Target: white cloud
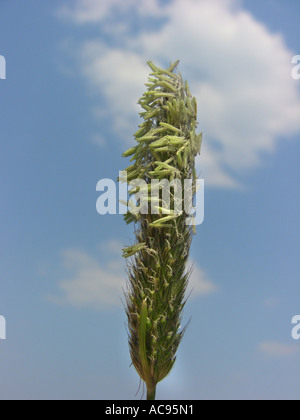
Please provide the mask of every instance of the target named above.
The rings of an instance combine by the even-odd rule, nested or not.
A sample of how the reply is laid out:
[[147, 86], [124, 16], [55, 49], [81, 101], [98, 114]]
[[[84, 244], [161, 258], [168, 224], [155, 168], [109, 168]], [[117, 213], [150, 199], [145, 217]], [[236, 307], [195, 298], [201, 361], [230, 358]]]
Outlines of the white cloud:
[[111, 13], [114, 11], [115, 7], [126, 9], [131, 2], [132, 4], [132, 0], [127, 0], [126, 2], [117, 0], [75, 0], [72, 5], [68, 4], [61, 7], [58, 12], [58, 15], [63, 18], [68, 19], [78, 24], [97, 23], [101, 22], [110, 17]]
[[[82, 73], [91, 86], [102, 95], [107, 113], [112, 117], [113, 130], [117, 132], [124, 144], [124, 138], [131, 140], [138, 120], [136, 103], [142, 92], [147, 77], [146, 60], [150, 59], [162, 65], [177, 58], [181, 59], [181, 72], [189, 82], [193, 92], [198, 98], [200, 128], [204, 133], [205, 143], [201, 160], [201, 170], [208, 184], [223, 187], [235, 187], [239, 185], [238, 177], [241, 172], [255, 167], [261, 160], [262, 152], [273, 152], [279, 137], [287, 138], [300, 130], [300, 102], [299, 93], [291, 76], [291, 58], [293, 54], [286, 47], [281, 36], [270, 32], [266, 27], [241, 8], [240, 3], [234, 0], [174, 0], [162, 6], [158, 0], [108, 0], [100, 2], [96, 0], [78, 0], [71, 6], [60, 8], [60, 14], [79, 24], [97, 22], [104, 25], [106, 21], [115, 21], [108, 30], [113, 40], [117, 31], [118, 48], [101, 39], [91, 39], [83, 43], [81, 50], [81, 67]], [[140, 20], [152, 17], [165, 17], [155, 28], [140, 29], [138, 33], [129, 30], [135, 16], [133, 9]], [[120, 36], [117, 28], [127, 26], [126, 33]]]
[[279, 306], [280, 304], [280, 300], [278, 298], [274, 297], [268, 297], [270, 298], [266, 298], [263, 302], [263, 306], [268, 309], [273, 309]]
[[265, 341], [260, 343], [259, 343], [258, 347], [261, 353], [262, 353], [268, 356], [275, 357], [285, 357], [300, 353], [300, 351], [299, 346], [298, 346], [294, 344], [289, 344], [272, 341]]
[[109, 306], [121, 305], [122, 292], [122, 288], [125, 284], [125, 270], [122, 269], [118, 259], [114, 258], [110, 260], [105, 264], [102, 264], [82, 250], [74, 249], [69, 249], [62, 252], [62, 259], [63, 267], [68, 270], [68, 275], [59, 282], [59, 288], [61, 292], [61, 297], [51, 297], [51, 300], [60, 304], [69, 304], [78, 307], [90, 307], [98, 309]]
[[101, 134], [97, 133], [98, 134], [93, 134], [91, 137], [91, 142], [96, 145], [100, 147], [101, 148], [105, 147], [107, 145], [107, 141], [106, 140]]
[[187, 294], [191, 293], [190, 297], [193, 298], [197, 296], [210, 294], [216, 292], [217, 288], [215, 284], [210, 281], [207, 277], [204, 271], [194, 262], [192, 262], [193, 270], [189, 280], [189, 283], [188, 287]]
[[111, 20], [125, 13], [129, 13], [136, 12], [140, 15], [151, 16], [161, 16], [161, 8], [159, 4], [159, 0], [138, 0], [140, 1], [132, 0], [86, 0], [75, 0], [72, 5], [66, 4], [59, 8], [58, 15], [62, 18], [72, 21], [77, 24], [81, 25], [86, 24], [98, 24], [104, 22], [108, 19]]
[[[56, 303], [64, 305], [71, 305], [77, 307], [88, 307], [98, 309], [104, 309], [113, 306], [121, 306], [121, 301], [123, 298], [123, 289], [126, 288], [126, 265], [125, 261], [121, 256], [121, 249], [123, 244], [118, 240], [109, 240], [108, 242], [101, 244], [100, 249], [104, 255], [101, 259], [107, 261], [103, 264], [83, 250], [75, 249], [67, 249], [62, 252], [62, 269], [67, 271], [58, 284], [60, 292], [60, 296], [51, 296], [50, 300]], [[194, 268], [190, 280], [188, 293], [192, 291], [191, 298], [201, 295], [209, 294], [215, 292], [216, 288], [206, 277], [203, 271], [194, 263]]]
[[109, 252], [116, 255], [121, 255], [122, 253], [122, 248], [124, 248], [124, 245], [120, 240], [116, 239], [111, 239], [106, 242], [102, 244], [101, 244], [100, 248], [104, 251]]
[[105, 45], [99, 41], [88, 41], [82, 46], [80, 58], [81, 58], [81, 71], [92, 87], [95, 95], [97, 92], [105, 98], [105, 108], [98, 108], [98, 116], [104, 116], [106, 121], [110, 115], [112, 118], [112, 131], [117, 132], [122, 142], [129, 141], [132, 136], [134, 128], [138, 120], [138, 114], [139, 108], [137, 104], [138, 98], [142, 95], [144, 88], [144, 84], [147, 78], [148, 70], [144, 60], [133, 52], [128, 52], [121, 49], [112, 49]]

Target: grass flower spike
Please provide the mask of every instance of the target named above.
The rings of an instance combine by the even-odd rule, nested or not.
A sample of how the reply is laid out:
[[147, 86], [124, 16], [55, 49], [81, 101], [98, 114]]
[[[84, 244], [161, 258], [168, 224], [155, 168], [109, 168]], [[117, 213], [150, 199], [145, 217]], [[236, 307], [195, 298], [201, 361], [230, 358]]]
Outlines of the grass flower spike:
[[[124, 249], [123, 257], [127, 258], [128, 274], [127, 290], [125, 294], [128, 325], [129, 344], [132, 361], [141, 379], [147, 384], [147, 399], [155, 399], [156, 384], [164, 379], [172, 369], [176, 358], [176, 352], [185, 330], [180, 324], [185, 303], [185, 293], [190, 272], [187, 265], [194, 226], [186, 223], [190, 215], [183, 211], [184, 198], [183, 193], [187, 187], [183, 180], [191, 179], [189, 194], [194, 195], [196, 182], [195, 157], [200, 151], [202, 135], [195, 132], [197, 124], [197, 108], [196, 99], [191, 95], [188, 85], [175, 70], [178, 64], [178, 60], [166, 70], [157, 67], [151, 62], [147, 62], [151, 70], [147, 84], [147, 90], [138, 102], [144, 110], [140, 114], [143, 120], [135, 134], [136, 145], [124, 153], [123, 157], [131, 157], [131, 165], [126, 169], [128, 182], [130, 186], [129, 193], [131, 197], [128, 203], [129, 212], [123, 216], [126, 222], [135, 224], [136, 243]], [[145, 200], [142, 193], [146, 191], [149, 198]], [[165, 190], [169, 191], [169, 196], [164, 194]]]

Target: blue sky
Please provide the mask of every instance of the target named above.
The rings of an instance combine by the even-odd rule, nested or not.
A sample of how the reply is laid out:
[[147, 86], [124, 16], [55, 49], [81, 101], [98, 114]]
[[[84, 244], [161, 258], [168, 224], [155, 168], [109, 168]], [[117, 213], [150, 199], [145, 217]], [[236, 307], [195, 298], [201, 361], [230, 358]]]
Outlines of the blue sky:
[[0, 314], [6, 317], [8, 339], [0, 341], [0, 399], [134, 399], [138, 386], [138, 376], [130, 364], [125, 325], [126, 320], [121, 301], [126, 276], [120, 248], [133, 240], [132, 226], [126, 226], [121, 215], [100, 216], [96, 211], [96, 182], [102, 178], [115, 178], [128, 163], [120, 156], [130, 145], [139, 120], [137, 102], [147, 80], [149, 58], [162, 67], [179, 58], [179, 69], [198, 99], [199, 129], [204, 132], [202, 154], [197, 163], [199, 175], [205, 179], [205, 219], [194, 238], [191, 254], [195, 267], [192, 282], [194, 291], [186, 306], [184, 318], [192, 320], [181, 344], [173, 372], [158, 386], [157, 398], [165, 399], [298, 399], [300, 383], [300, 342], [291, 339], [292, 317], [300, 313], [300, 230], [299, 225], [300, 203], [300, 81], [291, 78], [292, 57], [300, 53], [299, 2], [295, 0], [282, 1], [186, 0], [127, 0], [30, 1], [1, 0], [0, 5], [0, 54], [6, 58], [6, 80], [0, 80], [0, 186], [1, 190], [0, 247]]

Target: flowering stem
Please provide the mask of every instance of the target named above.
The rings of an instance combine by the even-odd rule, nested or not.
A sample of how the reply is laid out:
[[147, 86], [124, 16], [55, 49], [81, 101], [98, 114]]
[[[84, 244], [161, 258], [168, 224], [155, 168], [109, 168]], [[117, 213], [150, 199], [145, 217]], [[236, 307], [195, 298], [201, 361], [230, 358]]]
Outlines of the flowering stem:
[[155, 400], [156, 390], [156, 385], [154, 384], [147, 384], [147, 400]]
[[[196, 99], [191, 96], [187, 83], [183, 81], [181, 75], [174, 72], [178, 61], [165, 70], [156, 67], [152, 62], [148, 62], [152, 72], [149, 77], [148, 89], [139, 101], [144, 111], [140, 115], [144, 120], [135, 136], [137, 144], [122, 155], [129, 158], [135, 163], [128, 167], [126, 181], [130, 186], [129, 194], [136, 199], [137, 206], [129, 200], [128, 205], [129, 211], [124, 217], [126, 223], [135, 223], [136, 243], [124, 249], [124, 257], [129, 259], [128, 268], [128, 290], [126, 294], [126, 312], [128, 320], [130, 354], [133, 364], [142, 380], [147, 384], [147, 400], [155, 400], [156, 384], [166, 377], [173, 367], [176, 357], [176, 352], [185, 330], [180, 327], [183, 308], [185, 304], [184, 298], [190, 271], [186, 269], [194, 227], [187, 223], [189, 215], [182, 210], [185, 200], [182, 194], [186, 185], [184, 180], [192, 179], [190, 191], [192, 197], [195, 192], [195, 156], [199, 153], [201, 144], [201, 134], [195, 134], [197, 108]], [[155, 192], [155, 181], [159, 192], [154, 201], [151, 201]], [[169, 184], [169, 200], [164, 194]], [[148, 194], [146, 199], [140, 194], [146, 190]]]

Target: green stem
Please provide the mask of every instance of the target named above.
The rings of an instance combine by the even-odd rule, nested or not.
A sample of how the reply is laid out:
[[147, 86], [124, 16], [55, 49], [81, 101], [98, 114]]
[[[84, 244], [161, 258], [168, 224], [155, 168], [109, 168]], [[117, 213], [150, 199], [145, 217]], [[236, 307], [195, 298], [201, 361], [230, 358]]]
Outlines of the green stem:
[[147, 400], [155, 400], [156, 388], [156, 384], [153, 384], [149, 385], [148, 383], [147, 388]]

